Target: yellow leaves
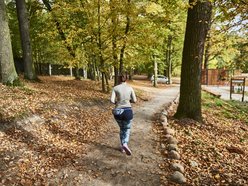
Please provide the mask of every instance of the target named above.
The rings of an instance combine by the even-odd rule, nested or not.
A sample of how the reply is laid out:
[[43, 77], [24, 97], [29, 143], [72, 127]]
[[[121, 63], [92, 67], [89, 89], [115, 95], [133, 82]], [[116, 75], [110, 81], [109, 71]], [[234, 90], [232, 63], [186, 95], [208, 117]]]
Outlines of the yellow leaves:
[[146, 12], [149, 14], [157, 15], [163, 13], [164, 11], [162, 6], [153, 2], [149, 3], [145, 8]]

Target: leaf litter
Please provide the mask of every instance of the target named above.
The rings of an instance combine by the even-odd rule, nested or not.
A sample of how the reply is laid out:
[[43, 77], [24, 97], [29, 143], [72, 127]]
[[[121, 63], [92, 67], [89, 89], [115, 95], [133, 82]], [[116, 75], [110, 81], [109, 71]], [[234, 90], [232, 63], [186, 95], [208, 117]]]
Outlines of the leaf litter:
[[[0, 113], [0, 139], [1, 143], [0, 148], [0, 185], [11, 185], [15, 184], [26, 185], [45, 185], [48, 183], [59, 183], [61, 179], [69, 179], [68, 173], [62, 173], [60, 169], [69, 170], [71, 166], [75, 170], [80, 170], [81, 168], [75, 161], [86, 153], [87, 143], [93, 141], [109, 129], [104, 125], [109, 119], [111, 115], [111, 106], [109, 102], [109, 95], [101, 93], [99, 83], [87, 80], [81, 81], [63, 77], [41, 77], [41, 83], [33, 83], [25, 82], [25, 87], [8, 87], [0, 84], [0, 102], [1, 106]], [[79, 176], [76, 172], [74, 177]]]
[[[106, 132], [110, 130], [106, 124], [112, 116], [111, 111], [112, 106], [109, 100], [109, 94], [105, 94], [101, 92], [100, 83], [88, 80], [74, 80], [70, 77], [60, 76], [45, 77], [41, 76], [41, 83], [35, 83], [25, 82], [25, 87], [10, 87], [0, 84], [0, 152], [0, 185], [62, 185], [81, 185], [83, 179], [91, 179], [90, 175], [96, 178], [103, 173], [94, 171], [89, 171], [82, 165], [82, 161], [90, 145], [101, 138]], [[138, 100], [138, 104], [147, 98], [140, 93]]]
[[[26, 83], [26, 87], [7, 87], [0, 84], [0, 102], [1, 106], [0, 111], [0, 120], [1, 124], [0, 129], [0, 185], [12, 185], [16, 184], [21, 185], [64, 185], [69, 184], [80, 185], [80, 180], [88, 178], [81, 173], [83, 168], [77, 161], [87, 153], [87, 144], [93, 142], [108, 130], [105, 125], [111, 116], [111, 106], [108, 100], [110, 95], [101, 93], [99, 84], [92, 81], [79, 81], [68, 78], [60, 77], [41, 77], [42, 83]], [[169, 124], [175, 129], [176, 133], [175, 135], [179, 142], [179, 151], [181, 155], [181, 162], [184, 166], [188, 185], [247, 185], [248, 176], [247, 167], [248, 138], [247, 131], [248, 124], [236, 119], [234, 114], [229, 117], [223, 117], [224, 114], [217, 109], [212, 108], [203, 110], [204, 123], [202, 124], [189, 119], [181, 120], [177, 120], [172, 117], [176, 109], [175, 107], [168, 119]], [[161, 169], [161, 185], [174, 185], [167, 179], [171, 173], [170, 164], [173, 161], [177, 162], [178, 160], [168, 160], [165, 153], [163, 152], [165, 162], [158, 165]], [[160, 143], [164, 144], [163, 132], [160, 127], [156, 129], [160, 138]], [[97, 179], [98, 173], [92, 171], [88, 174], [94, 174]], [[233, 110], [227, 105], [222, 106]]]
[[[169, 113], [168, 120], [169, 125], [176, 130], [175, 136], [179, 142], [178, 141], [179, 152], [181, 156], [181, 160], [168, 160], [166, 152], [165, 154], [163, 148], [161, 152], [165, 158], [164, 164], [159, 166], [163, 170], [163, 174], [161, 175], [162, 185], [177, 185], [174, 183], [170, 182], [168, 178], [172, 173], [170, 166], [171, 163], [181, 163], [185, 169], [185, 176], [187, 179], [187, 185], [248, 185], [248, 136], [247, 131], [248, 127], [247, 118], [248, 107], [247, 103], [236, 103], [243, 107], [243, 111], [239, 109], [233, 109], [232, 102], [223, 102], [221, 107], [214, 103], [209, 108], [205, 105], [212, 103], [210, 101], [218, 98], [211, 97], [203, 100], [203, 107], [202, 111], [203, 115], [203, 122], [200, 123], [190, 119], [183, 119], [179, 120], [174, 118], [173, 115], [175, 114], [177, 105], [175, 105], [173, 110]], [[156, 131], [160, 138], [160, 144], [166, 145], [164, 134], [161, 125], [155, 123]], [[240, 115], [240, 112], [244, 112], [242, 116], [235, 118], [231, 117], [227, 117], [223, 114], [228, 108], [232, 115]]]

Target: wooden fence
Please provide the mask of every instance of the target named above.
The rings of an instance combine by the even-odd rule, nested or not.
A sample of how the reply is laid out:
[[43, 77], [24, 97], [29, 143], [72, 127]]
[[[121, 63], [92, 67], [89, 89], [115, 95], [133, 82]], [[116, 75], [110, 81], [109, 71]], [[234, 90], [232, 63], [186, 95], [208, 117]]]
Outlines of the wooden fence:
[[202, 70], [201, 83], [204, 85], [229, 85], [230, 76], [231, 74], [229, 70], [221, 69], [210, 69], [206, 70], [204, 69]]

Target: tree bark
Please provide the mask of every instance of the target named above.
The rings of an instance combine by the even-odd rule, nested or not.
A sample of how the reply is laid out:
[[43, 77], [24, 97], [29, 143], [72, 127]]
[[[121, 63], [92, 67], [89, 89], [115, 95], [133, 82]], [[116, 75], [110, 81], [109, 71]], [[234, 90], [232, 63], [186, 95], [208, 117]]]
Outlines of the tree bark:
[[210, 35], [208, 40], [207, 38], [207, 42], [206, 40], [207, 43], [205, 48], [204, 57], [204, 62], [203, 69], [207, 70], [208, 68], [208, 64], [210, 56], [210, 51], [209, 53], [210, 47]]
[[117, 35], [116, 31], [117, 25], [117, 16], [115, 10], [116, 12], [113, 0], [110, 0], [110, 7], [112, 16], [111, 18], [113, 30], [112, 31], [112, 55], [113, 59], [114, 73], [114, 85], [116, 86], [118, 83], [119, 68], [117, 67], [119, 67], [118, 63], [117, 48], [117, 43], [116, 45], [117, 39]]
[[108, 79], [109, 79], [108, 73], [105, 72], [104, 75], [105, 75], [106, 87], [106, 92], [109, 93], [110, 92], [110, 88]]
[[211, 20], [208, 25], [207, 30], [206, 43], [204, 55], [204, 59], [203, 68], [205, 71], [205, 84], [208, 85], [208, 67], [210, 56], [210, 51], [211, 43], [210, 45], [211, 39], [211, 35], [209, 31], [210, 31], [211, 27], [213, 21], [211, 17]]
[[98, 31], [97, 36], [98, 36], [97, 41], [98, 51], [99, 49], [98, 55], [98, 59], [100, 63], [100, 67], [102, 82], [102, 92], [106, 93], [107, 91], [106, 85], [105, 82], [105, 61], [103, 57], [103, 49], [102, 45], [103, 45], [102, 41], [102, 37], [101, 22], [101, 2], [102, 1], [98, 0], [98, 5], [97, 9], [98, 15], [97, 13], [98, 18], [97, 16]]
[[20, 32], [21, 38], [22, 48], [24, 64], [24, 78], [31, 80], [33, 80], [37, 79], [37, 77], [35, 71], [34, 64], [33, 66], [32, 53], [31, 41], [30, 37], [29, 24], [28, 15], [25, 3], [25, 0], [16, 0], [16, 6], [18, 19]]
[[127, 12], [126, 21], [127, 21], [126, 24], [124, 39], [124, 43], [121, 49], [120, 54], [119, 72], [121, 74], [123, 74], [124, 66], [124, 58], [125, 50], [127, 42], [127, 38], [130, 28], [131, 21], [130, 16], [130, 12], [129, 14], [130, 10], [129, 11], [130, 7], [131, 0], [127, 0], [128, 2]]
[[0, 66], [1, 74], [0, 78], [3, 84], [7, 84], [12, 85], [17, 81], [18, 81], [18, 77], [14, 64], [13, 53], [12, 49], [11, 42], [10, 32], [8, 24], [8, 17], [7, 17], [5, 5], [4, 0], [0, 0]]
[[101, 72], [102, 88], [102, 92], [106, 93], [104, 92], [106, 92], [105, 80], [105, 76], [104, 72]]
[[157, 72], [158, 70], [157, 64], [156, 57], [154, 54], [153, 58], [154, 62], [154, 73], [153, 86], [156, 87], [157, 87], [157, 74], [158, 76]]
[[118, 83], [119, 70], [118, 67], [114, 67], [114, 86], [118, 85], [119, 81]]
[[204, 55], [204, 63], [203, 67], [205, 74], [204, 73], [205, 77], [205, 84], [208, 85], [208, 78], [209, 80], [208, 75], [208, 67], [210, 55], [209, 49], [210, 51], [210, 41], [207, 41], [207, 42]]
[[[180, 96], [179, 103], [175, 117], [178, 118], [189, 118], [200, 121], [202, 120], [201, 105], [201, 67], [205, 41], [207, 33], [208, 24], [211, 18], [211, 14], [212, 6], [209, 1], [204, 1], [198, 0], [196, 4], [191, 8], [188, 9], [188, 13], [187, 20], [185, 38], [184, 43], [182, 63], [181, 72], [181, 77]], [[189, 0], [191, 6], [196, 0]]]
[[170, 85], [172, 81], [171, 78], [172, 69], [171, 60], [171, 54], [172, 40], [172, 36], [170, 35], [168, 36], [167, 47], [167, 56], [166, 56], [168, 67], [168, 77], [169, 83]]

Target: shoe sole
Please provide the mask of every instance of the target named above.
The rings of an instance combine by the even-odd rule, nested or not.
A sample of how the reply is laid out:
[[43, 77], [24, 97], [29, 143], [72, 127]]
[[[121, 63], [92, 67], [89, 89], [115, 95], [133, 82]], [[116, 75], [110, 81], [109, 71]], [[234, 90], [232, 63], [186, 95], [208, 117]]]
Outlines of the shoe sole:
[[126, 153], [124, 149], [122, 149], [118, 150], [122, 153]]
[[124, 146], [123, 147], [124, 151], [125, 149], [126, 154], [130, 156], [132, 154], [130, 150]]

